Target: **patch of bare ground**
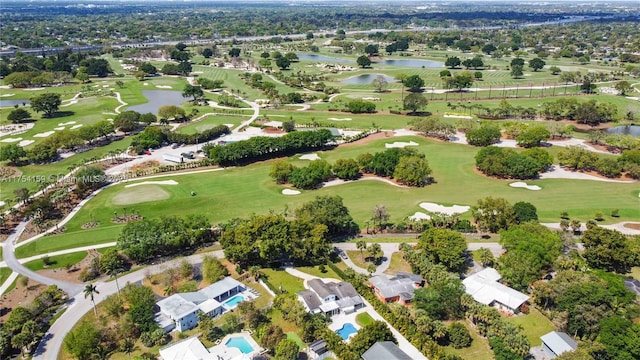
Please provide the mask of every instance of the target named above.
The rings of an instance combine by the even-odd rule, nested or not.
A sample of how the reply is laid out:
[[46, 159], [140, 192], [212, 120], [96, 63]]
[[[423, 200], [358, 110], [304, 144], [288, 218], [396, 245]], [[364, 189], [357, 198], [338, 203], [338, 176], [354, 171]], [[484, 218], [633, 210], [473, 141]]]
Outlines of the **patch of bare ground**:
[[340, 144], [339, 146], [340, 148], [364, 145], [376, 140], [393, 137], [393, 132], [391, 131], [386, 131], [370, 135], [366, 137], [356, 141], [344, 144]]
[[640, 230], [640, 223], [625, 223], [622, 225], [626, 228], [637, 230]]
[[88, 252], [86, 256], [81, 261], [67, 269], [63, 268], [48, 269], [38, 270], [37, 272], [43, 275], [54, 279], [61, 280], [69, 282], [78, 283], [83, 283], [79, 278], [82, 269], [90, 266], [91, 260], [98, 254], [92, 254]]
[[47, 286], [30, 279], [20, 276], [17, 280], [15, 288], [0, 297], [0, 321], [3, 322], [7, 320], [12, 310], [19, 306], [23, 306], [29, 304], [48, 287]]

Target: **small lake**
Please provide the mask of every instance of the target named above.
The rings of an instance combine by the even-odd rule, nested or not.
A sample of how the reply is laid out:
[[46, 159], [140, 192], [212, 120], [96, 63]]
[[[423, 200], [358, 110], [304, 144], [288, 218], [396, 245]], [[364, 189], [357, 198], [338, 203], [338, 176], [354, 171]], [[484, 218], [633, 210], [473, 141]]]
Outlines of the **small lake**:
[[322, 55], [312, 54], [297, 54], [299, 60], [313, 61], [318, 62], [330, 62], [334, 63], [353, 64], [356, 62], [355, 60], [339, 58]]
[[24, 102], [24, 104], [29, 104], [31, 100], [27, 99], [0, 99], [0, 107], [11, 107], [17, 105], [22, 106]]
[[440, 62], [432, 61], [428, 60], [408, 59], [391, 59], [387, 60], [384, 60], [376, 64], [381, 64], [385, 65], [402, 67], [419, 68], [440, 68], [444, 66], [444, 64]]
[[360, 85], [371, 84], [373, 80], [380, 76], [382, 76], [388, 83], [392, 83], [396, 81], [394, 77], [382, 74], [360, 74], [362, 75], [353, 76], [339, 81], [344, 84], [355, 85]]
[[149, 113], [157, 114], [159, 108], [166, 105], [173, 105], [180, 106], [184, 102], [188, 101], [190, 99], [182, 97], [182, 92], [178, 91], [164, 90], [143, 90], [142, 94], [149, 102], [143, 104], [132, 106], [125, 109], [128, 111], [135, 111], [142, 114]]
[[611, 128], [607, 130], [607, 133], [612, 134], [622, 134], [636, 136], [640, 136], [640, 125], [632, 125], [628, 126], [619, 126]]

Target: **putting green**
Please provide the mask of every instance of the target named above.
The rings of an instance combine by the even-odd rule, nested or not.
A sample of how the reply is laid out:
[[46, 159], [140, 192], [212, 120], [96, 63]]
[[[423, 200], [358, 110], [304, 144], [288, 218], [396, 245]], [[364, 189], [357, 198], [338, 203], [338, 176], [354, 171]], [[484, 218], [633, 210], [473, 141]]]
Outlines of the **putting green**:
[[144, 185], [135, 187], [125, 188], [116, 194], [111, 200], [112, 204], [117, 205], [128, 205], [149, 202], [168, 199], [170, 197], [170, 193], [166, 191], [159, 186], [155, 185]]

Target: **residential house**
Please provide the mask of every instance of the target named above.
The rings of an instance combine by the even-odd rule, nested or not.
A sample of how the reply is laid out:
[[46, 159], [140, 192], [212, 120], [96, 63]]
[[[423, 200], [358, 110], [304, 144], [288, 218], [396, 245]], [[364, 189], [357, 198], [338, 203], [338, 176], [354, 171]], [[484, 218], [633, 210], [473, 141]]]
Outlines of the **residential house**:
[[370, 347], [362, 356], [362, 360], [412, 360], [412, 358], [391, 341], [385, 341], [381, 342], [377, 342]]
[[227, 277], [196, 292], [178, 293], [159, 301], [157, 304], [160, 309], [160, 313], [155, 315], [155, 320], [158, 325], [166, 331], [170, 331], [176, 329], [181, 332], [188, 330], [197, 326], [199, 320], [198, 316], [199, 312], [212, 317], [218, 316], [228, 310], [223, 302], [232, 296], [246, 290], [243, 284], [230, 277]]
[[329, 349], [327, 344], [325, 340], [318, 340], [308, 345], [308, 352], [310, 359], [315, 360], [322, 360], [329, 357], [333, 357], [333, 353]]
[[344, 282], [337, 283], [333, 282], [326, 283], [319, 279], [312, 279], [307, 282], [309, 289], [304, 290], [297, 293], [298, 298], [303, 304], [308, 312], [317, 313], [322, 313], [332, 315], [342, 312], [347, 313], [351, 313], [364, 306], [364, 302], [355, 289], [350, 283]]
[[378, 298], [384, 303], [397, 302], [407, 306], [412, 302], [414, 295], [414, 290], [424, 285], [424, 280], [420, 275], [403, 272], [397, 272], [395, 277], [391, 277], [383, 274], [374, 276], [369, 279], [369, 284]]
[[577, 342], [574, 340], [567, 334], [563, 332], [552, 331], [540, 337], [542, 341], [542, 349], [545, 354], [551, 359], [552, 359], [566, 352], [569, 352], [577, 349]]
[[501, 276], [494, 268], [486, 268], [466, 278], [463, 281], [466, 293], [470, 295], [477, 301], [486, 305], [493, 306], [500, 310], [504, 310], [513, 313], [518, 313], [521, 307], [530, 297], [505, 285], [500, 283]]

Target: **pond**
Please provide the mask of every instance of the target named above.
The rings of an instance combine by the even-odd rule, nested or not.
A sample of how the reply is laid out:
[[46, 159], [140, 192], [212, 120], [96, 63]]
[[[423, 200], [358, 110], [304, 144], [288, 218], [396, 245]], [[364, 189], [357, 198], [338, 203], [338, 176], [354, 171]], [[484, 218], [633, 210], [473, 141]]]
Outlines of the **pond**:
[[410, 59], [390, 59], [388, 60], [384, 60], [377, 63], [379, 64], [402, 67], [420, 68], [424, 67], [425, 68], [439, 68], [444, 66], [444, 64], [440, 62], [432, 61], [428, 60]]
[[149, 102], [143, 104], [132, 106], [125, 109], [128, 111], [135, 111], [142, 114], [149, 113], [157, 114], [159, 108], [166, 105], [175, 105], [180, 106], [184, 102], [188, 101], [189, 99], [183, 97], [181, 91], [159, 90], [143, 90], [142, 94]]
[[31, 100], [27, 99], [0, 99], [0, 107], [11, 107], [17, 105], [21, 106], [24, 104], [29, 104]]
[[628, 126], [619, 126], [611, 128], [607, 130], [607, 133], [612, 134], [622, 134], [636, 136], [640, 136], [640, 125], [632, 125]]
[[369, 84], [375, 79], [379, 76], [382, 76], [388, 83], [392, 83], [396, 81], [394, 77], [382, 74], [377, 74], [363, 74], [355, 76], [350, 77], [339, 81], [344, 84], [356, 85], [360, 85]]
[[297, 54], [299, 60], [313, 61], [318, 62], [327, 62], [338, 63], [351, 64], [355, 63], [355, 60], [339, 58], [322, 55], [312, 54]]

